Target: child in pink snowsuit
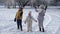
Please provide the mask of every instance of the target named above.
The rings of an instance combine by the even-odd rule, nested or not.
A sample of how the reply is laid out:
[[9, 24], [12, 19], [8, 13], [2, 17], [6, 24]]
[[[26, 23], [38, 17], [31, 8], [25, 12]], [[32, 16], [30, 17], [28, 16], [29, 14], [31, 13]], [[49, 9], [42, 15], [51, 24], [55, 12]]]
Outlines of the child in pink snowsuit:
[[39, 8], [38, 19], [39, 31], [45, 32], [44, 31], [43, 23], [45, 14], [46, 11], [44, 9], [44, 5], [43, 4], [39, 6]]

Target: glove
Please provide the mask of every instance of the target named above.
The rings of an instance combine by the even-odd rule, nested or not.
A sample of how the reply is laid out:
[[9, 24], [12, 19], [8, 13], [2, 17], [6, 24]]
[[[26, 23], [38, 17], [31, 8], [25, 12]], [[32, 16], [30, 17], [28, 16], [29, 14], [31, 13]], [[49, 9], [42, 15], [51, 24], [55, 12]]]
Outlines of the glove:
[[26, 24], [26, 21], [23, 22]]
[[14, 18], [14, 22], [16, 22], [16, 18]]
[[37, 20], [36, 21], [37, 23]]

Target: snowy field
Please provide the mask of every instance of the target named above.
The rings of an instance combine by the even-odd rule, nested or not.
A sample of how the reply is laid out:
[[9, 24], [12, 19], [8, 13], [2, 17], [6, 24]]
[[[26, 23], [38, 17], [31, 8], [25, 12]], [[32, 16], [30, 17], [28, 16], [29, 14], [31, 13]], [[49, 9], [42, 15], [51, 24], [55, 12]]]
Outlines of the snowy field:
[[[34, 32], [27, 32], [27, 30], [26, 26], [27, 26], [24, 22], [29, 11], [33, 12], [32, 13], [32, 16], [37, 20], [38, 13], [34, 10], [36, 9], [23, 9], [23, 18], [22, 23], [23, 27], [23, 31], [20, 31], [20, 28], [18, 31], [17, 27], [16, 22], [14, 22], [15, 15], [17, 11], [17, 9], [10, 9], [4, 8], [0, 8], [0, 34], [57, 34], [58, 33], [59, 34], [60, 30], [59, 27], [60, 29], [60, 22], [59, 24], [60, 20], [60, 14], [59, 16], [60, 12], [59, 14], [60, 9], [52, 9], [54, 10], [50, 9], [47, 9], [46, 16], [45, 14], [44, 20], [44, 24], [45, 32], [39, 32], [38, 23], [39, 22], [34, 22], [33, 20], [32, 31]], [[56, 12], [54, 12], [55, 10]], [[58, 11], [59, 12], [57, 12], [57, 11]], [[58, 23], [57, 24], [57, 22], [58, 22]]]

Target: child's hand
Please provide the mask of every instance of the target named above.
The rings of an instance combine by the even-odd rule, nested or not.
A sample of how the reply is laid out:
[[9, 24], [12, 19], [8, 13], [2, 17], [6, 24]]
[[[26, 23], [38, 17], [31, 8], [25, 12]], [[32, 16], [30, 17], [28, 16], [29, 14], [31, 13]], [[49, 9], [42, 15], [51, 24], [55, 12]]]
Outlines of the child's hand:
[[37, 20], [36, 21], [37, 23]]
[[23, 22], [26, 24], [26, 21]]

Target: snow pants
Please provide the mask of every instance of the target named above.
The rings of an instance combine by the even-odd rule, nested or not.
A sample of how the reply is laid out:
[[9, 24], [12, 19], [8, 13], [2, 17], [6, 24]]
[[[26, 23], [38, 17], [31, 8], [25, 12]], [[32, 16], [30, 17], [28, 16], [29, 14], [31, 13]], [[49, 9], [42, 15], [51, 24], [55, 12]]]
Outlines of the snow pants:
[[44, 18], [40, 18], [42, 19], [38, 19], [38, 24], [40, 29], [41, 27], [44, 28], [43, 25]]
[[22, 32], [22, 20], [18, 19], [17, 22], [17, 26], [18, 30], [20, 27]]
[[27, 22], [27, 29], [28, 33], [30, 31], [32, 31], [32, 22], [28, 23], [30, 22]]

